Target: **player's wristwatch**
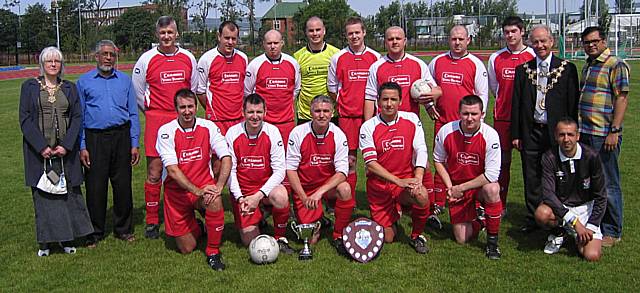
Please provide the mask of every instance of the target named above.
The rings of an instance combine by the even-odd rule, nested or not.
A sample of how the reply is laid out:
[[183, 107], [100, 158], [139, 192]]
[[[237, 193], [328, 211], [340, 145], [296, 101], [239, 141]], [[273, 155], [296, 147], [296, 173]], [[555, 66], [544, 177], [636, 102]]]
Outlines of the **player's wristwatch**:
[[622, 131], [622, 126], [619, 127], [613, 126], [610, 127], [610, 132], [608, 133], [621, 133]]

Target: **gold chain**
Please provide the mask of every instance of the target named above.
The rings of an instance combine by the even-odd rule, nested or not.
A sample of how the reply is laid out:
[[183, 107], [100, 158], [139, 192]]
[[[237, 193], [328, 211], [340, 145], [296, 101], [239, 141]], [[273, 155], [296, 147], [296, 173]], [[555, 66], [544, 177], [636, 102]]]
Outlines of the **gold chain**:
[[55, 86], [51, 87], [42, 82], [40, 79], [36, 79], [40, 85], [42, 90], [43, 90], [47, 91], [48, 95], [48, 102], [52, 103], [52, 104], [56, 102], [56, 95], [55, 97], [56, 92], [60, 89], [61, 85], [61, 83], [57, 83]]

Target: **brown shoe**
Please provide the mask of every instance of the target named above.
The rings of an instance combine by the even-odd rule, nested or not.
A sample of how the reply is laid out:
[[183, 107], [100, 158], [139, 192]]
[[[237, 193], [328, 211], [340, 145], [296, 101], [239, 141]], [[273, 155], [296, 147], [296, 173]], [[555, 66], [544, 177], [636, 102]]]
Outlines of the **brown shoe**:
[[124, 234], [116, 235], [115, 237], [120, 240], [131, 243], [132, 242], [136, 241], [135, 236], [136, 235], [127, 233], [128, 234]]
[[611, 247], [621, 241], [621, 238], [618, 238], [610, 236], [604, 236], [602, 240], [602, 246], [605, 247]]

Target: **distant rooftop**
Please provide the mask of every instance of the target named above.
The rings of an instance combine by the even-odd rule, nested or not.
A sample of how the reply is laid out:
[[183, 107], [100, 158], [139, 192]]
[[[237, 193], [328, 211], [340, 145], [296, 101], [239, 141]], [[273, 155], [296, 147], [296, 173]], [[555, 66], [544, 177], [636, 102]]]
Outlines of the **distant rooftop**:
[[261, 18], [278, 18], [291, 17], [297, 12], [308, 5], [305, 1], [301, 2], [283, 2], [275, 3]]

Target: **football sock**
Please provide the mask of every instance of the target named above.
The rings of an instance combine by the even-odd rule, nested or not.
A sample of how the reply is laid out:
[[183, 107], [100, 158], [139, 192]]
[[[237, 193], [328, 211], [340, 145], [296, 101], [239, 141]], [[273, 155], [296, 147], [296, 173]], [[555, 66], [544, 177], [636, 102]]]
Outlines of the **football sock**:
[[501, 171], [499, 177], [498, 182], [500, 186], [500, 194], [501, 202], [506, 206], [506, 202], [509, 188], [510, 178], [510, 170], [511, 162], [502, 162], [501, 167]]
[[412, 225], [411, 240], [420, 235], [421, 235], [425, 228], [426, 222], [429, 212], [428, 213], [429, 207], [427, 206], [421, 207], [415, 204], [412, 207], [411, 215], [412, 221]]
[[351, 198], [355, 200], [357, 180], [357, 173], [353, 172], [355, 173], [349, 173], [346, 180], [349, 185], [350, 185], [351, 191]]
[[484, 203], [485, 208], [486, 218], [486, 225], [487, 233], [491, 235], [496, 235], [499, 233], [500, 223], [501, 221], [502, 205], [500, 201], [492, 203]]
[[219, 253], [219, 248], [221, 244], [222, 236], [224, 228], [224, 211], [221, 209], [217, 211], [213, 211], [207, 210], [205, 218], [206, 222], [205, 224], [207, 228], [207, 244], [205, 252], [207, 256]]
[[434, 179], [434, 196], [432, 201], [430, 197], [430, 203], [439, 205], [439, 206], [444, 208], [445, 206], [446, 194], [447, 192], [446, 187], [441, 177], [437, 174], [435, 174]]
[[356, 199], [352, 198], [348, 200], [336, 200], [335, 207], [335, 220], [333, 234], [333, 240], [342, 236], [343, 229], [348, 225], [351, 220], [352, 213], [355, 206], [355, 200]]
[[272, 216], [274, 224], [274, 238], [278, 239], [285, 236], [285, 234], [289, 217], [289, 206], [280, 209], [273, 207], [272, 210]]
[[160, 182], [153, 184], [145, 181], [144, 187], [146, 208], [146, 224], [159, 224], [159, 207], [160, 207], [159, 203], [161, 194], [161, 190], [162, 182]]

